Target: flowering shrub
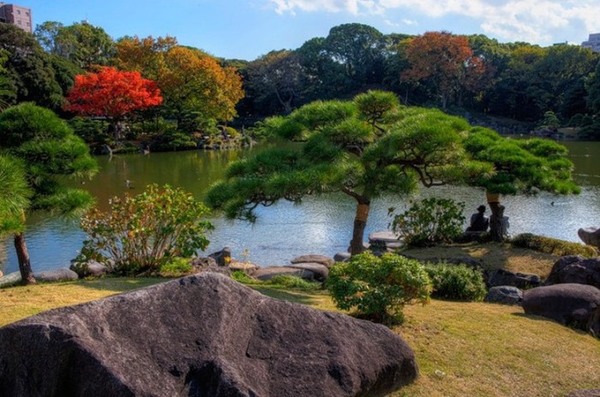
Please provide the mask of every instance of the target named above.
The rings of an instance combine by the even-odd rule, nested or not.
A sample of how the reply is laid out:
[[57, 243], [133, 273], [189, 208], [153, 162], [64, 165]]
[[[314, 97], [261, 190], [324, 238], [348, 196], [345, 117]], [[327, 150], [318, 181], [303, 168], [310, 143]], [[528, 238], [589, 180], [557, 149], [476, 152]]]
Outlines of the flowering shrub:
[[148, 186], [144, 192], [132, 197], [127, 195], [123, 198], [116, 197], [110, 200], [110, 210], [106, 213], [93, 209], [84, 216], [81, 222], [81, 226], [88, 236], [81, 251], [103, 263], [113, 272], [120, 274], [135, 274], [143, 272], [155, 273], [165, 264], [177, 257], [189, 257], [195, 254], [197, 250], [204, 250], [210, 242], [204, 235], [213, 228], [210, 222], [203, 220], [209, 211], [203, 204], [195, 200], [193, 196], [181, 189], [168, 186], [159, 187], [154, 184]]

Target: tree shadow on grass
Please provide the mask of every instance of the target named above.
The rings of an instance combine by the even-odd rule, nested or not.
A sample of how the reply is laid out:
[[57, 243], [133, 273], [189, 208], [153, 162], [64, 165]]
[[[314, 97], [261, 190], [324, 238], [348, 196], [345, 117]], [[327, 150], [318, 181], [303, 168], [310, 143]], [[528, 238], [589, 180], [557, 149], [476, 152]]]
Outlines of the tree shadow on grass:
[[125, 292], [154, 285], [159, 283], [174, 280], [169, 278], [149, 277], [102, 277], [100, 278], [96, 278], [84, 279], [77, 281], [77, 284], [82, 287], [99, 290], [112, 291], [116, 293]]
[[297, 290], [291, 291], [262, 286], [251, 286], [251, 288], [269, 297], [280, 300], [314, 306], [318, 305], [319, 297], [318, 293], [310, 291], [303, 291]]

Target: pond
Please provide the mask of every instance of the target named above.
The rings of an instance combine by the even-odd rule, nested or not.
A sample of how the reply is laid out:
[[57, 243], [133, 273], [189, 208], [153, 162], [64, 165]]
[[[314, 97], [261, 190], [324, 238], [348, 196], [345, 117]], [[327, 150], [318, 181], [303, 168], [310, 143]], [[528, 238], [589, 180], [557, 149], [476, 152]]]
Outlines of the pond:
[[[209, 236], [211, 243], [205, 253], [217, 251], [226, 246], [230, 247], [236, 259], [247, 260], [262, 266], [286, 264], [295, 256], [310, 253], [317, 253], [331, 256], [348, 248], [356, 203], [342, 193], [308, 198], [298, 205], [283, 201], [268, 208], [258, 207], [258, 219], [255, 224], [239, 221], [230, 221], [217, 216], [211, 219], [216, 228]], [[216, 152], [196, 151], [115, 156], [97, 158], [102, 170], [95, 178], [81, 186], [95, 195], [99, 206], [106, 208], [109, 197], [127, 192], [134, 193], [141, 192], [148, 183], [169, 184], [184, 188], [200, 198], [209, 186], [222, 176], [227, 163], [247, 155], [249, 150]], [[514, 234], [528, 232], [578, 242], [577, 228], [600, 225], [600, 142], [565, 142], [575, 166], [575, 177], [583, 192], [577, 196], [559, 196], [543, 193], [537, 196], [508, 196], [502, 198], [510, 224], [509, 233]], [[34, 272], [69, 266], [70, 260], [76, 256], [85, 237], [76, 219], [65, 219], [40, 215], [29, 217], [26, 236]], [[476, 188], [446, 186], [421, 190], [416, 197], [383, 197], [373, 202], [366, 232], [386, 229], [390, 220], [387, 214], [389, 207], [395, 207], [397, 212], [408, 208], [410, 200], [428, 196], [448, 197], [465, 202], [465, 217], [469, 216], [485, 199], [484, 191]], [[0, 244], [0, 269], [6, 273], [17, 271], [18, 267], [11, 238]]]

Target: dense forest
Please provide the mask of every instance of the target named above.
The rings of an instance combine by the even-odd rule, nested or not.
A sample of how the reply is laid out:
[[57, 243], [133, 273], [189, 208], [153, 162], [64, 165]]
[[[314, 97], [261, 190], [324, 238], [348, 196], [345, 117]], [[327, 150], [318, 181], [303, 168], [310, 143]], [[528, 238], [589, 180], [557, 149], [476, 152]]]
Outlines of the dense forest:
[[[82, 22], [66, 26], [57, 22], [44, 22], [31, 35], [9, 24], [0, 24], [0, 110], [21, 102], [32, 102], [52, 110], [70, 121], [77, 134], [90, 143], [111, 143], [122, 138], [151, 142], [157, 150], [196, 147], [198, 140], [244, 137], [248, 127], [270, 115], [288, 114], [297, 107], [316, 100], [347, 99], [370, 88], [395, 92], [403, 104], [436, 107], [503, 132], [524, 133], [537, 129], [542, 134], [554, 134], [559, 127], [574, 127], [581, 139], [600, 139], [600, 55], [577, 45], [561, 44], [545, 47], [524, 43], [500, 43], [483, 35], [461, 36], [446, 32], [428, 32], [422, 35], [383, 34], [373, 27], [352, 23], [333, 27], [327, 36], [312, 38], [296, 49], [274, 50], [251, 61], [218, 58], [199, 49], [180, 45], [174, 37], [143, 38], [132, 36], [113, 39], [101, 28]], [[115, 110], [96, 98], [84, 104], [85, 82], [100, 85], [98, 76], [110, 79], [108, 90], [97, 98], [115, 94], [115, 81], [139, 81], [141, 85], [154, 83], [161, 93], [152, 103]], [[136, 72], [138, 77], [123, 77], [120, 72]], [[126, 100], [110, 98], [114, 102]]]

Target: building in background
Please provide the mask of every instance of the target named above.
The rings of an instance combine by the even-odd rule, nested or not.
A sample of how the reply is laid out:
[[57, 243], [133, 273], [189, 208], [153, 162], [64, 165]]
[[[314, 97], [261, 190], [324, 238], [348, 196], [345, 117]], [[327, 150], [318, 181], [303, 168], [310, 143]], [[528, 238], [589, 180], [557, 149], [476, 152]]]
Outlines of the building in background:
[[586, 48], [590, 48], [591, 50], [596, 52], [600, 52], [600, 33], [596, 33], [592, 34], [589, 34], [589, 37], [587, 41], [582, 42], [581, 46]]
[[17, 5], [0, 2], [0, 22], [12, 24], [32, 34], [32, 28], [33, 30], [31, 11], [29, 8], [22, 7]]

